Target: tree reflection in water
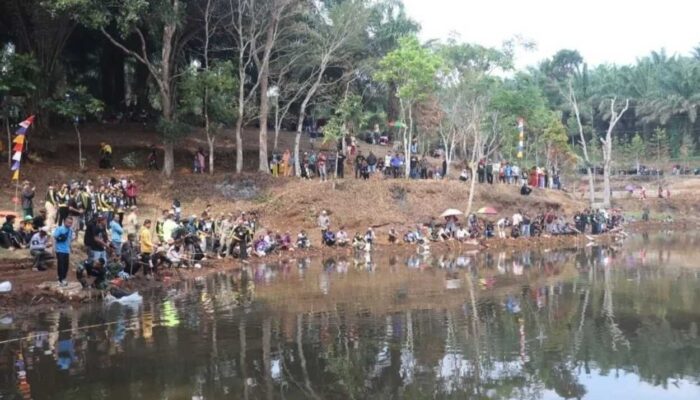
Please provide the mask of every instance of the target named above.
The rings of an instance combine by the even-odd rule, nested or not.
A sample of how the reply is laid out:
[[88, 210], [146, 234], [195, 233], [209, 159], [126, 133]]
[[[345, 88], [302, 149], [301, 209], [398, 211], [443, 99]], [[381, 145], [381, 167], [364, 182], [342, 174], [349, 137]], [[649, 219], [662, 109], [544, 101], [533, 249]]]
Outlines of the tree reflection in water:
[[[138, 308], [90, 306], [80, 310], [51, 311], [16, 317], [12, 329], [0, 330], [0, 394], [2, 398], [69, 399], [185, 398], [190, 399], [255, 398], [412, 398], [594, 398], [600, 378], [622, 379], [631, 373], [640, 381], [635, 390], [662, 390], [671, 399], [679, 389], [700, 395], [700, 340], [698, 336], [700, 285], [698, 271], [684, 263], [700, 255], [693, 235], [678, 239], [634, 238], [621, 249], [594, 247], [565, 251], [532, 250], [515, 254], [421, 255], [402, 260], [371, 257], [289, 261], [276, 265], [251, 266], [235, 274], [223, 274], [174, 288], [162, 302], [149, 298]], [[663, 254], [661, 265], [649, 252]]]

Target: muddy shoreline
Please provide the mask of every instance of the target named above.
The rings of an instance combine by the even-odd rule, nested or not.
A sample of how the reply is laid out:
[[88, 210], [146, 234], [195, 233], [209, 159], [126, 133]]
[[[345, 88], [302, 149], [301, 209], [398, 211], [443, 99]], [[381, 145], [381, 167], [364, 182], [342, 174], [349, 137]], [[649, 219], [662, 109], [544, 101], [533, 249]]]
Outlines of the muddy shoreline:
[[[13, 290], [9, 293], [0, 294], [0, 314], [32, 310], [79, 306], [83, 304], [96, 304], [103, 300], [104, 293], [97, 290], [82, 290], [78, 296], [73, 293], [67, 295], [54, 288], [38, 287], [47, 282], [53, 283], [55, 270], [51, 268], [43, 272], [31, 271], [31, 261], [27, 258], [0, 261], [3, 278], [12, 282]], [[192, 281], [214, 274], [236, 272], [246, 265], [255, 265], [259, 263], [278, 263], [288, 260], [311, 258], [353, 257], [353, 250], [349, 248], [338, 248], [318, 247], [307, 250], [283, 252], [261, 258], [252, 256], [246, 264], [236, 259], [219, 260], [215, 259], [204, 262], [201, 270], [192, 268], [164, 270], [156, 280], [147, 280], [141, 275], [124, 283], [122, 289], [131, 292], [137, 291], [145, 297], [151, 298], [165, 296], [168, 290], [183, 282]], [[430, 253], [510, 252], [531, 249], [551, 250], [584, 247], [591, 242], [584, 234], [573, 236], [545, 236], [533, 238], [503, 239], [492, 239], [462, 243], [456, 242], [430, 242]], [[624, 230], [629, 234], [652, 233], [670, 230], [697, 230], [700, 226], [700, 222], [692, 221], [667, 223], [658, 221], [628, 223]], [[416, 253], [416, 245], [380, 243], [373, 250], [374, 257], [407, 257]], [[596, 235], [594, 242], [602, 245], [619, 241], [619, 236], [612, 234]], [[71, 268], [69, 279], [74, 276]]]

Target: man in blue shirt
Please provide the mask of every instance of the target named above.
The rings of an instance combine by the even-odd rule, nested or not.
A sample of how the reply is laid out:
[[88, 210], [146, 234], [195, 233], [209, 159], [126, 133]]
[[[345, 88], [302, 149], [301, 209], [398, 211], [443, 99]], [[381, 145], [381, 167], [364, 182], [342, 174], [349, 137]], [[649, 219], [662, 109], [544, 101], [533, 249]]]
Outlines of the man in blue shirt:
[[74, 239], [73, 232], [71, 228], [73, 221], [72, 217], [68, 216], [63, 220], [63, 225], [56, 228], [53, 234], [55, 245], [59, 286], [63, 287], [67, 286], [66, 278], [69, 266], [69, 257], [71, 250], [71, 243]]

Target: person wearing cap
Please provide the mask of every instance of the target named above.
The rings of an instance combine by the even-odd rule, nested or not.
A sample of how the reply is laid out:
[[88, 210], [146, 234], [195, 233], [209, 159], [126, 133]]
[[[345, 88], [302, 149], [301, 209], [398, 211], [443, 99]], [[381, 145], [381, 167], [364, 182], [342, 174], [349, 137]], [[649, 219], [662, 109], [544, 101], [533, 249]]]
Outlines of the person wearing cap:
[[52, 247], [48, 233], [48, 227], [42, 227], [38, 232], [34, 234], [30, 240], [30, 254], [33, 258], [33, 269], [37, 271], [46, 271], [46, 262], [54, 257], [47, 250]]
[[28, 216], [33, 217], [34, 214], [33, 209], [33, 199], [35, 195], [35, 187], [31, 186], [29, 181], [24, 181], [22, 191], [22, 205], [24, 218]]
[[29, 243], [32, 237], [37, 231], [33, 226], [33, 218], [30, 216], [25, 216], [21, 224], [19, 231], [20, 236], [21, 236], [24, 243]]

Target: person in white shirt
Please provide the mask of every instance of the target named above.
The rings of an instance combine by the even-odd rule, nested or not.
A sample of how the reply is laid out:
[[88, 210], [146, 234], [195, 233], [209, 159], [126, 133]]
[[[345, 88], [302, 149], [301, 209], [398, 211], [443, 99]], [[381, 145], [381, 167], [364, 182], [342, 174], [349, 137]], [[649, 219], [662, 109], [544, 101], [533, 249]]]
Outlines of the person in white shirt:
[[169, 247], [167, 252], [166, 257], [173, 267], [180, 267], [181, 265], [185, 265], [180, 249], [180, 246], [173, 243], [172, 238], [169, 242]]
[[344, 229], [344, 227], [341, 227], [339, 231], [336, 234], [336, 243], [337, 245], [342, 247], [346, 246], [349, 242], [349, 238], [347, 233]]
[[461, 226], [460, 225], [457, 231], [456, 230], [455, 236], [458, 241], [463, 241], [467, 239], [469, 235], [468, 231], [463, 227]]
[[500, 218], [496, 223], [497, 233], [497, 237], [501, 239], [505, 239], [506, 237], [506, 233], [505, 229], [507, 224], [507, 218]]
[[38, 232], [34, 234], [30, 240], [30, 253], [34, 259], [33, 265], [33, 269], [39, 271], [45, 271], [46, 267], [45, 265], [48, 260], [52, 259], [52, 255], [47, 251], [52, 245], [48, 232], [48, 227], [42, 227]]
[[514, 228], [517, 228], [522, 223], [523, 219], [523, 217], [519, 211], [512, 215], [512, 223]]

